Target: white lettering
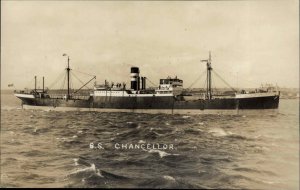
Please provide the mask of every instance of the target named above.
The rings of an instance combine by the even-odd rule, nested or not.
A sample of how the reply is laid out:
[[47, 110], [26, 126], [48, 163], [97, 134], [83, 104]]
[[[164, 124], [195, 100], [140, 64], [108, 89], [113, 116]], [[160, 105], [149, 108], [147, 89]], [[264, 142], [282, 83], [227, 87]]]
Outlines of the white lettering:
[[127, 149], [127, 144], [123, 145], [125, 144], [122, 144], [122, 149]]
[[163, 150], [166, 150], [168, 147], [168, 145], [166, 144], [163, 145]]
[[147, 149], [151, 149], [151, 144], [147, 144]]
[[[133, 144], [129, 144], [115, 143], [114, 148], [117, 149], [141, 149], [146, 151], [149, 150], [165, 150], [170, 149], [168, 150], [173, 150], [175, 149], [173, 144], [162, 144], [156, 143], [152, 144], [148, 143], [148, 144], [143, 143]], [[98, 143], [98, 148], [100, 149], [104, 149], [104, 148], [101, 143]], [[95, 145], [91, 143], [90, 146], [94, 146]]]
[[141, 144], [141, 148], [146, 151], [145, 146], [145, 144]]

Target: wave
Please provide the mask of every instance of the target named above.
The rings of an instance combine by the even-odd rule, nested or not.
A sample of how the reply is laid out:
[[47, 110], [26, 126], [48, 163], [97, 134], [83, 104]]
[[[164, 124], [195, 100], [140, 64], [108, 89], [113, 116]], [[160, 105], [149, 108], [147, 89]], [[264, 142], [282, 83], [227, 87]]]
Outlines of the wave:
[[184, 129], [184, 132], [187, 134], [191, 134], [198, 135], [202, 132], [204, 131], [200, 129], [190, 128], [186, 128], [188, 129]]
[[184, 189], [201, 189], [205, 188], [205, 187], [193, 184], [192, 182], [187, 180], [181, 179], [176, 179], [173, 177], [169, 175], [162, 175], [164, 176], [154, 178], [146, 179], [145, 179], [141, 182], [138, 183], [138, 187], [142, 188], [161, 189]]
[[111, 184], [119, 185], [116, 187], [120, 187], [121, 183], [125, 180], [127, 183], [129, 178], [110, 173], [96, 168], [94, 163], [90, 167], [79, 169], [71, 173], [67, 176], [70, 179], [66, 179], [72, 183], [69, 183], [68, 187], [80, 187], [84, 188], [88, 187], [101, 188], [111, 188]]
[[170, 155], [172, 155], [163, 151], [157, 150], [150, 150], [147, 152], [152, 153], [158, 153], [161, 159], [162, 158], [166, 156]]
[[220, 128], [213, 128], [208, 131], [209, 134], [210, 132], [213, 136], [218, 137], [225, 137], [238, 140], [252, 140], [251, 138], [241, 135], [234, 133], [230, 131], [226, 131]]
[[249, 138], [248, 137], [236, 134], [232, 134], [234, 133], [230, 134], [228, 137], [233, 139], [242, 140], [253, 140]]
[[111, 179], [115, 179], [122, 180], [129, 179], [129, 178], [124, 176], [118, 175], [108, 172], [107, 172], [103, 170], [101, 170], [101, 174], [104, 178]]
[[3, 166], [16, 165], [18, 162], [18, 160], [14, 158], [4, 158], [6, 159], [2, 159], [2, 161], [1, 165]]
[[173, 176], [164, 175], [163, 178], [167, 180], [174, 181], [176, 181], [175, 178], [171, 177]]
[[165, 152], [164, 151], [151, 149], [152, 150], [147, 151], [150, 153], [158, 153], [160, 157], [161, 158], [172, 155], [174, 156], [178, 156], [180, 154], [173, 154]]
[[139, 126], [139, 124], [134, 122], [129, 121], [125, 123], [127, 124], [123, 127], [134, 128], [138, 128]]
[[220, 128], [214, 128], [212, 129], [211, 129], [207, 132], [209, 133], [213, 134], [212, 135], [217, 137], [221, 137], [229, 135], [229, 133]]
[[277, 176], [276, 174], [270, 171], [260, 170], [249, 168], [241, 167], [237, 167], [239, 168], [234, 168], [233, 170], [241, 172], [255, 173], [264, 174], [270, 176]]
[[78, 161], [80, 159], [77, 158], [73, 159], [75, 166], [78, 166], [78, 164], [79, 166]]
[[91, 164], [91, 166], [90, 167], [80, 168], [82, 169], [77, 169], [69, 174], [69, 176], [74, 177], [72, 176], [79, 177], [83, 177], [88, 176], [92, 174], [97, 175], [99, 177], [103, 178], [103, 177], [100, 170], [96, 168], [95, 164]]
[[47, 152], [33, 149], [34, 150], [27, 151], [23, 151], [19, 153], [23, 155], [24, 155], [24, 156], [32, 158], [33, 157], [40, 157], [48, 155], [48, 154]]
[[119, 133], [120, 132], [116, 133], [117, 138], [120, 140], [128, 139], [135, 140], [141, 139], [150, 140], [154, 140], [165, 135], [166, 134], [161, 134], [157, 132], [152, 128], [150, 128], [150, 130], [146, 128], [141, 128], [140, 130], [137, 126], [137, 128], [129, 129]]

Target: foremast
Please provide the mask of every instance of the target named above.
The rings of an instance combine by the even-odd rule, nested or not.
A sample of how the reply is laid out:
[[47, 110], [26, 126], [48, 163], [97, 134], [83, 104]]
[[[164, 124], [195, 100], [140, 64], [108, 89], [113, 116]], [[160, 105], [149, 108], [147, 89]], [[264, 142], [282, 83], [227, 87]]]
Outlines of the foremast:
[[63, 54], [63, 56], [68, 56], [67, 63], [67, 69], [66, 67], [67, 75], [67, 94], [66, 99], [69, 100], [70, 98], [70, 70], [71, 70], [69, 65], [70, 59], [68, 55], [67, 54]]
[[[70, 59], [68, 55], [67, 54], [63, 54], [63, 56], [68, 56], [67, 63], [67, 69], [66, 67], [67, 75], [67, 91], [66, 100], [68, 100], [72, 99], [72, 97], [70, 93], [70, 85], [71, 87], [70, 81], [71, 83], [70, 76], [71, 69], [70, 66]], [[72, 93], [72, 95], [76, 94], [78, 92], [84, 87], [88, 84], [93, 80], [96, 79], [96, 76], [92, 76], [94, 77], [80, 87], [79, 89]]]

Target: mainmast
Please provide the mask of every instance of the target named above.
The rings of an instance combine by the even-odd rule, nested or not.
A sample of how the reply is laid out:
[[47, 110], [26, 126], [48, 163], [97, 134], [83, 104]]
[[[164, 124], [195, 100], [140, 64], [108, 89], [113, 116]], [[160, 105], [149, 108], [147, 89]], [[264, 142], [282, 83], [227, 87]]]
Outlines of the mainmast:
[[70, 95], [70, 73], [69, 60], [70, 60], [68, 55], [68, 60], [67, 75], [67, 99], [69, 99]]
[[44, 75], [43, 78], [43, 92], [42, 90], [43, 94], [45, 92], [44, 89]]
[[207, 60], [201, 60], [202, 62], [206, 62], [207, 64], [207, 84], [206, 95], [208, 99], [211, 99], [212, 97], [211, 82], [212, 84], [211, 77], [211, 73], [212, 69], [211, 64], [211, 52], [209, 52], [209, 59]]
[[35, 93], [37, 90], [37, 76], [33, 77], [35, 78]]
[[[68, 64], [66, 69], [67, 71], [67, 98], [66, 96], [67, 100], [70, 98], [70, 70], [71, 70], [69, 66], [69, 62], [70, 60], [68, 55]], [[63, 56], [67, 56], [67, 54], [63, 54]]]

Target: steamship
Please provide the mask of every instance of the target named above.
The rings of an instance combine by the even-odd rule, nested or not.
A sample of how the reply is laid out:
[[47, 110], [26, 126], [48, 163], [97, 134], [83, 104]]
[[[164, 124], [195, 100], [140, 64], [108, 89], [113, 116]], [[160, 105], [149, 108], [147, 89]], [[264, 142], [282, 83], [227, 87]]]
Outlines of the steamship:
[[204, 90], [196, 95], [191, 93], [187, 93], [183, 87], [183, 80], [176, 77], [173, 78], [169, 77], [160, 79], [158, 87], [154, 88], [146, 88], [147, 77], [140, 77], [140, 71], [138, 67], [131, 67], [130, 72], [130, 89], [127, 89], [125, 83], [110, 84], [106, 81], [102, 85], [95, 84], [93, 89], [86, 95], [80, 95], [79, 93], [82, 89], [86, 85], [96, 78], [95, 76], [76, 91], [70, 91], [70, 73], [71, 69], [69, 65], [69, 55], [68, 58], [68, 64], [66, 69], [67, 79], [67, 88], [64, 94], [54, 95], [44, 89], [44, 77], [43, 80], [43, 89], [37, 89], [35, 83], [35, 88], [29, 92], [24, 91], [15, 91], [14, 95], [21, 100], [23, 106], [32, 107], [49, 107], [55, 109], [62, 107], [81, 109], [124, 112], [143, 112], [154, 111], [168, 113], [176, 113], [189, 112], [203, 113], [208, 110], [230, 110], [234, 111], [239, 110], [271, 109], [275, 110], [278, 109], [280, 92], [274, 88], [260, 89], [250, 92], [234, 90], [231, 94], [214, 94], [212, 90], [212, 71], [211, 56], [209, 53], [209, 59], [200, 61], [206, 63], [206, 86]]

